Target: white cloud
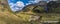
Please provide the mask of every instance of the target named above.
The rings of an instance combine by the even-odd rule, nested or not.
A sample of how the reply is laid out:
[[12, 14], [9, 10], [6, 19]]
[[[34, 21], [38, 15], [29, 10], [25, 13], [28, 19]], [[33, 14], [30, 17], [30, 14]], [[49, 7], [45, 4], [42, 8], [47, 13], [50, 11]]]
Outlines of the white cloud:
[[11, 10], [14, 12], [24, 9], [22, 8], [25, 6], [23, 2], [19, 1], [16, 3], [9, 3]]
[[26, 3], [26, 5], [32, 4], [30, 3]]
[[19, 1], [15, 4], [20, 7], [24, 7], [24, 3], [20, 1]]
[[34, 2], [38, 3], [40, 1], [44, 1], [42, 0], [35, 0]]
[[34, 3], [38, 3], [40, 1], [44, 1], [42, 0], [36, 0], [32, 1], [32, 0], [28, 2]]
[[31, 0], [27, 2], [30, 2], [25, 5], [27, 5], [37, 3], [42, 0]]

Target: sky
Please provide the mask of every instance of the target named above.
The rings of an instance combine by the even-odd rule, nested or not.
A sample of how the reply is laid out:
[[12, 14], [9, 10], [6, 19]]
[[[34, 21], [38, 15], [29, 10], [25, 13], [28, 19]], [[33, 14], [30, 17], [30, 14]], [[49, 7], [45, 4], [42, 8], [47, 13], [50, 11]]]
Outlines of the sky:
[[31, 4], [34, 4], [39, 2], [40, 1], [47, 1], [48, 3], [48, 0], [8, 0], [8, 3], [12, 11], [14, 12], [22, 10], [24, 6]]

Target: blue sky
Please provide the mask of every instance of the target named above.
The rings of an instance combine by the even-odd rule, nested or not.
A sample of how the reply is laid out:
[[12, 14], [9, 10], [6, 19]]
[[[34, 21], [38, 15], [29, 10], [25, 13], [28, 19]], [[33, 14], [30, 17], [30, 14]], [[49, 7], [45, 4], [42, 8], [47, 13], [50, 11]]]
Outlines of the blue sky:
[[[36, 1], [34, 0], [8, 0], [8, 2], [12, 3], [10, 2], [16, 3], [17, 1], [21, 1], [25, 4], [30, 2], [28, 1]], [[38, 1], [42, 1], [43, 0], [36, 0], [38, 3]], [[43, 1], [48, 1], [49, 0], [45, 0]]]
[[17, 1], [21, 1], [26, 4], [27, 3], [29, 3], [27, 2], [31, 0], [8, 0], [11, 4], [11, 2], [16, 3]]

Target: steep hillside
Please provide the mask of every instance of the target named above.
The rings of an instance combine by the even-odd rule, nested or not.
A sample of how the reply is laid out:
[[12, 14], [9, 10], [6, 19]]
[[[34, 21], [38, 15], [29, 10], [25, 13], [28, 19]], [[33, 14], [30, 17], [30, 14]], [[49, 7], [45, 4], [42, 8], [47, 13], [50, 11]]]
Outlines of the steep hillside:
[[[31, 9], [34, 8], [36, 6], [29, 6], [26, 8], [31, 8], [27, 10], [29, 11], [25, 12], [21, 11], [22, 12], [15, 13], [11, 11], [9, 6], [8, 3], [4, 4], [6, 3], [2, 3], [0, 2], [0, 24], [30, 24], [32, 22], [28, 22], [30, 18], [30, 16], [36, 16], [34, 15], [38, 16], [42, 16], [42, 20], [41, 21], [58, 21], [60, 18], [60, 14], [52, 13], [33, 13]], [[33, 22], [34, 24], [38, 23], [36, 24], [40, 24], [40, 21], [41, 20], [35, 22], [34, 20]], [[5, 1], [1, 0], [0, 1], [3, 1], [3, 2]]]

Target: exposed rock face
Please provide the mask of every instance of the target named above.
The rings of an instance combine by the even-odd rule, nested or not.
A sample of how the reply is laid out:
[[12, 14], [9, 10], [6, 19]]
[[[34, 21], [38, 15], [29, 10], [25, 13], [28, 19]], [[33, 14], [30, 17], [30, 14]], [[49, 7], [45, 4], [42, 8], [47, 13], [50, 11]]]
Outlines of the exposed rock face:
[[47, 5], [49, 12], [54, 12], [52, 11], [56, 8], [55, 4], [56, 6], [56, 2], [54, 1], [50, 1]]
[[55, 1], [51, 1], [47, 4], [48, 12], [50, 13], [54, 13], [52, 12], [56, 13], [60, 13], [59, 8], [60, 10], [60, 3], [59, 3]]
[[60, 3], [60, 0], [57, 0], [57, 3]]
[[5, 9], [6, 7], [7, 9], [8, 4], [7, 0], [1, 0], [0, 3], [0, 5], [3, 5]]
[[45, 1], [41, 1], [37, 4], [41, 5], [45, 5], [43, 6], [47, 5], [47, 2]]
[[3, 4], [8, 4], [7, 0], [1, 0], [0, 3]]

